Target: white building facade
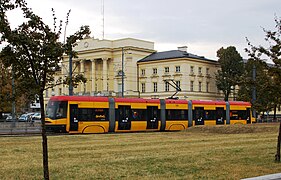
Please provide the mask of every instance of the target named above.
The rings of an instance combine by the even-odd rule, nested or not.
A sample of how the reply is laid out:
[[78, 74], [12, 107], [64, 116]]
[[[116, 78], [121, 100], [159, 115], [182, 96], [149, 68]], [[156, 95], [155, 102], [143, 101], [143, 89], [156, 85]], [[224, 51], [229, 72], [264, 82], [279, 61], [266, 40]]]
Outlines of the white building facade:
[[[73, 70], [73, 75], [82, 74], [87, 78], [87, 82], [78, 85], [78, 87], [74, 88], [74, 95], [106, 96], [121, 96], [122, 86], [122, 63], [123, 61], [124, 97], [137, 97], [140, 95], [137, 91], [137, 61], [149, 55], [154, 52], [154, 44], [153, 42], [130, 38], [114, 40], [102, 40], [91, 38], [87, 38], [78, 42], [74, 49], [78, 53], [78, 58], [73, 58], [72, 62]], [[45, 92], [45, 104], [46, 104], [50, 96], [59, 95], [68, 95], [69, 93], [67, 85], [59, 85], [53, 89]], [[55, 80], [61, 78], [63, 79], [67, 77], [69, 73], [69, 57], [64, 55], [60, 70], [55, 76]]]
[[[153, 42], [130, 38], [114, 40], [102, 40], [91, 38], [87, 38], [78, 42], [74, 49], [77, 52], [78, 58], [73, 58], [72, 63], [74, 75], [83, 74], [87, 81], [86, 83], [82, 83], [74, 88], [74, 95], [102, 96], [119, 97], [123, 96], [128, 97], [155, 98], [167, 98], [176, 93], [175, 85], [180, 87], [181, 91], [174, 96], [180, 99], [205, 99], [210, 100], [223, 99], [221, 93], [217, 90], [215, 80], [215, 73], [219, 68], [218, 61], [210, 60], [202, 56], [198, 56], [187, 52], [187, 47], [181, 47], [177, 50], [158, 52], [155, 51]], [[51, 96], [60, 95], [69, 95], [68, 85], [60, 85], [45, 91], [45, 105]], [[56, 73], [55, 80], [64, 79], [69, 75], [69, 57], [64, 55], [61, 65], [61, 70]], [[122, 63], [124, 73], [122, 78]]]
[[[167, 51], [163, 52], [156, 52], [138, 62], [139, 69], [140, 73], [139, 78], [139, 89], [141, 93], [141, 97], [146, 98], [159, 98], [161, 99], [171, 97], [174, 93], [176, 97], [183, 99], [191, 99], [218, 100], [222, 99], [222, 95], [217, 89], [215, 79], [215, 73], [219, 69], [219, 65], [217, 61], [211, 60], [206, 58], [202, 56], [198, 56], [187, 52], [187, 47], [179, 47], [178, 50]], [[174, 87], [178, 87], [182, 90], [176, 94], [176, 88]]]

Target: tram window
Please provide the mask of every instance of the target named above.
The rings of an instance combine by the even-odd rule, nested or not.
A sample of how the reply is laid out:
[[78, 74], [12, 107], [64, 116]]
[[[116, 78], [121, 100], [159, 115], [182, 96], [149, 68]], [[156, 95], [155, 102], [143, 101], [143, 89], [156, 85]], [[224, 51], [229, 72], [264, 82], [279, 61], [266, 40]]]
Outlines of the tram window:
[[46, 117], [53, 119], [55, 119], [66, 118], [67, 116], [67, 101], [49, 101], [48, 106], [47, 104]]
[[77, 116], [78, 120], [83, 121], [91, 121], [92, 119], [92, 109], [86, 108], [80, 108], [78, 112], [78, 118]]
[[102, 108], [80, 108], [78, 112], [78, 119], [81, 121], [104, 121], [108, 120], [108, 109]]
[[132, 112], [132, 119], [135, 120], [146, 120], [145, 116], [145, 112], [147, 112], [143, 109], [133, 109], [131, 110]]
[[56, 116], [58, 118], [66, 118], [67, 116], [67, 102], [60, 102], [58, 105]]
[[127, 109], [122, 109], [118, 110], [120, 111], [120, 116], [123, 117], [130, 117], [130, 114], [129, 109], [125, 108]]
[[241, 119], [245, 119], [244, 120], [248, 118], [247, 115], [247, 111], [245, 110], [241, 110], [239, 111], [238, 112], [239, 116]]
[[169, 120], [187, 120], [188, 118], [188, 111], [186, 110], [179, 110], [169, 109], [167, 110], [166, 111], [166, 119]]
[[245, 119], [243, 120], [247, 119], [247, 111], [245, 110], [234, 110], [230, 111], [230, 119], [233, 120], [238, 120]]
[[216, 111], [214, 110], [205, 110], [205, 118], [204, 119], [208, 120], [212, 120], [216, 119]]
[[108, 109], [102, 108], [97, 108], [93, 109], [93, 116], [94, 114], [93, 120], [97, 120], [95, 121], [99, 120], [103, 121], [108, 120]]
[[197, 108], [199, 109], [195, 109], [195, 119], [200, 119], [205, 117], [204, 113], [204, 109], [202, 108]]
[[217, 109], [216, 113], [217, 111], [217, 118], [221, 118], [221, 117], [225, 118], [225, 113], [223, 109]]

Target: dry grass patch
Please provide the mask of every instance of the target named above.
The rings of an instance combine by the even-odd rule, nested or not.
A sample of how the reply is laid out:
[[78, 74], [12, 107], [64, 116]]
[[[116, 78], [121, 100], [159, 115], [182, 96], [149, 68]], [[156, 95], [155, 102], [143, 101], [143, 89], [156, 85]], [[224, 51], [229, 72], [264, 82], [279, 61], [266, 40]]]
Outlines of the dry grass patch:
[[[211, 126], [193, 127], [185, 131], [173, 132], [135, 133], [113, 134], [74, 135], [66, 136], [52, 136], [48, 137], [49, 143], [49, 156], [50, 178], [53, 179], [165, 179], [236, 179], [280, 172], [281, 168], [280, 164], [274, 162], [274, 158], [277, 134], [278, 130], [278, 124], [255, 124], [253, 125]], [[2, 165], [0, 168], [1, 179], [42, 179], [41, 137], [0, 137], [1, 154], [0, 161]]]
[[195, 126], [187, 129], [186, 131], [194, 133], [209, 133], [228, 134], [233, 134], [252, 133], [265, 133], [274, 131], [278, 131], [279, 123], [273, 123], [269, 124], [263, 123], [265, 124], [251, 124], [245, 125], [239, 124], [224, 126], [226, 125], [208, 126]]

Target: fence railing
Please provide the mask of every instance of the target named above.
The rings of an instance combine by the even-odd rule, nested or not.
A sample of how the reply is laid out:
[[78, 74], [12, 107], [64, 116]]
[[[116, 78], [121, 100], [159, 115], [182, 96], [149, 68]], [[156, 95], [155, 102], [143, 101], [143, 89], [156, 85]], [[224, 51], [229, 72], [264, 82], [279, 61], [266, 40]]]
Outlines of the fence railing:
[[40, 133], [41, 131], [41, 123], [39, 122], [7, 122], [3, 121], [1, 122], [0, 123], [0, 135], [4, 135], [19, 134], [33, 134]]
[[257, 119], [257, 123], [268, 123], [281, 122], [281, 118], [275, 118], [277, 119], [271, 118], [263, 118], [261, 119]]

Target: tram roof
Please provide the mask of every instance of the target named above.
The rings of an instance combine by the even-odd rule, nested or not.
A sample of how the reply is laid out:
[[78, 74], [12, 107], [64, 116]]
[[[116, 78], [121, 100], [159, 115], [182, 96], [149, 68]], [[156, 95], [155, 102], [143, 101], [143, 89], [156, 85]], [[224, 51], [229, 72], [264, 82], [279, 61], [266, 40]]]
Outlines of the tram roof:
[[250, 102], [238, 101], [229, 101], [229, 104], [232, 105], [242, 105], [251, 106], [251, 103]]
[[[220, 101], [204, 100], [192, 100], [192, 104], [196, 104], [211, 105], [226, 105], [226, 102], [224, 101]], [[238, 101], [228, 101], [230, 105], [238, 105], [251, 106], [251, 103], [250, 102]]]
[[158, 99], [150, 99], [134, 98], [114, 98], [115, 100], [115, 102], [119, 102], [134, 103], [160, 103], [160, 100]]
[[57, 101], [91, 101], [104, 102], [108, 101], [108, 97], [104, 97], [88, 96], [54, 96], [50, 98], [50, 100]]
[[192, 100], [192, 104], [196, 104], [209, 105], [226, 105], [226, 102], [224, 101], [220, 101], [206, 100]]
[[[109, 100], [109, 98], [107, 97], [95, 96], [53, 96], [49, 99], [53, 101], [87, 101], [104, 102], [108, 102]], [[115, 102], [137, 103], [160, 103], [160, 99], [152, 99], [134, 98], [114, 98]], [[224, 101], [203, 100], [202, 100], [192, 100], [192, 104], [212, 105], [226, 105], [226, 102]], [[173, 103], [181, 104], [185, 104], [189, 102], [186, 100], [179, 100], [167, 99], [164, 101], [168, 104], [175, 104]], [[238, 105], [251, 106], [251, 103], [249, 102], [237, 101], [229, 101], [229, 104], [232, 105]]]
[[175, 100], [171, 99], [167, 99], [165, 100], [166, 104], [188, 104], [188, 101], [186, 100]]

